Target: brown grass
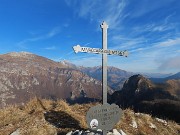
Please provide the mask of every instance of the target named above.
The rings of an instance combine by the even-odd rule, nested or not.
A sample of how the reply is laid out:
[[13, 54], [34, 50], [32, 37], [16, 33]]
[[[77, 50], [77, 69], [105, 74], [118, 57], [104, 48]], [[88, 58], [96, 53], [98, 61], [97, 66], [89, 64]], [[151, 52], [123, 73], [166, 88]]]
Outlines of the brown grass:
[[[58, 132], [58, 133], [63, 135], [72, 130], [78, 130], [79, 126], [82, 129], [86, 130], [87, 126], [85, 118], [86, 114], [90, 107], [91, 107], [97, 104], [92, 104], [94, 103], [79, 105], [80, 104], [70, 105], [63, 100], [55, 101], [57, 102], [53, 101], [44, 99], [33, 98], [35, 99], [30, 100], [26, 105], [22, 106], [10, 106], [4, 109], [0, 109], [0, 135], [8, 135], [13, 132], [19, 129], [21, 135], [56, 135], [54, 134]], [[176, 135], [180, 134], [180, 125], [174, 122], [170, 121], [169, 120], [167, 125], [165, 125], [149, 115], [145, 114], [140, 114], [134, 113], [131, 109], [127, 109], [123, 111], [123, 115], [120, 120], [114, 127], [115, 128], [119, 130], [121, 129], [128, 135]], [[64, 112], [69, 115], [76, 121], [80, 124], [73, 128], [59, 128], [55, 126], [47, 121], [46, 122], [44, 114], [45, 112], [49, 112], [51, 111], [60, 112]], [[129, 125], [132, 124], [132, 120], [136, 122], [138, 127], [137, 128], [133, 128], [133, 127]], [[157, 127], [154, 129], [149, 127], [151, 123]]]

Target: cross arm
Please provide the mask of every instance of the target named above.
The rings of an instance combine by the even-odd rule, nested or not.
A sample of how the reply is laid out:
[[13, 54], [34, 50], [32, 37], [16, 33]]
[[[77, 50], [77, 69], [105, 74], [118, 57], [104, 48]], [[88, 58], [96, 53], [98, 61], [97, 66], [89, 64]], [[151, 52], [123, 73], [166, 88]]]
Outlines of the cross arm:
[[103, 54], [114, 55], [123, 56], [127, 57], [128, 55], [128, 51], [124, 50], [125, 51], [113, 50], [106, 50], [98, 48], [83, 47], [79, 46], [81, 45], [77, 45], [73, 47], [75, 53], [81, 52], [88, 53]]

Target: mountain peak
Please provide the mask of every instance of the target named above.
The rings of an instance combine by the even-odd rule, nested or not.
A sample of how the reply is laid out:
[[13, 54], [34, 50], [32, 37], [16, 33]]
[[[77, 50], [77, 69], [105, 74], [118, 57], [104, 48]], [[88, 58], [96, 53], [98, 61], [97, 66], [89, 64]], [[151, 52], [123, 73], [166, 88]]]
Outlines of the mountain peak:
[[180, 79], [180, 72], [177, 73], [168, 77], [166, 77], [166, 80], [175, 79]]
[[129, 78], [124, 84], [123, 89], [126, 89], [135, 91], [139, 90], [137, 91], [146, 90], [152, 87], [153, 85], [150, 80], [139, 74], [138, 75], [134, 75]]
[[71, 68], [76, 68], [76, 65], [67, 60], [64, 60], [59, 62], [66, 67]]

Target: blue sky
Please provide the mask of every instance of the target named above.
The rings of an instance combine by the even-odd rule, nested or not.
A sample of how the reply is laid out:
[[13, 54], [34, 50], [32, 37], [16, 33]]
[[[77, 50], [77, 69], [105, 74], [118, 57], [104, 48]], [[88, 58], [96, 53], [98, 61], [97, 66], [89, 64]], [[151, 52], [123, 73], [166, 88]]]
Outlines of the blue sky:
[[60, 61], [65, 59], [77, 65], [90, 66], [96, 66], [101, 65], [101, 55], [80, 53], [76, 54], [73, 51], [72, 47], [78, 44], [89, 47], [100, 48], [102, 47], [101, 31], [100, 24], [105, 21], [109, 24], [108, 35], [108, 49], [127, 50], [131, 53], [127, 58], [118, 56], [108, 56], [108, 65], [114, 66], [127, 71], [138, 72], [144, 72], [175, 73], [180, 71], [180, 0], [20, 0], [16, 1], [10, 0], [0, 0], [0, 54], [11, 52], [27, 51], [56, 61]]

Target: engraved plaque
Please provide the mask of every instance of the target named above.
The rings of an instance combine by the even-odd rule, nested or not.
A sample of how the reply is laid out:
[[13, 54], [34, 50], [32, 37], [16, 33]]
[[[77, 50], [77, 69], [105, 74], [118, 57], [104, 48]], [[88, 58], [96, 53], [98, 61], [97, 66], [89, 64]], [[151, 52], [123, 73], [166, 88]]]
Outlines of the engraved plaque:
[[102, 129], [103, 130], [111, 130], [113, 127], [119, 120], [122, 115], [122, 109], [118, 108], [120, 107], [114, 104], [110, 104], [112, 105], [106, 103], [106, 104], [101, 105], [97, 105], [93, 107], [91, 107], [87, 113], [86, 118], [88, 125], [88, 127], [92, 130]]

